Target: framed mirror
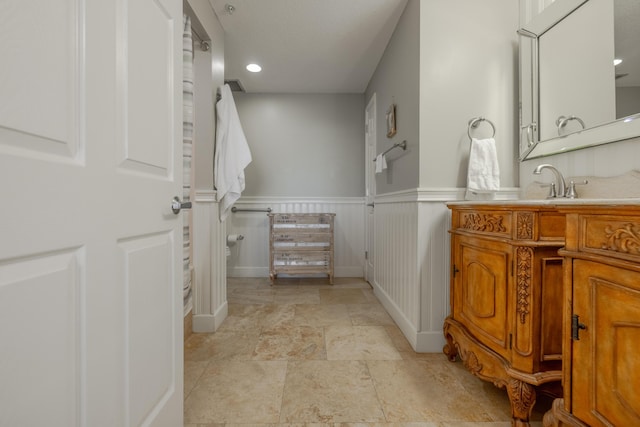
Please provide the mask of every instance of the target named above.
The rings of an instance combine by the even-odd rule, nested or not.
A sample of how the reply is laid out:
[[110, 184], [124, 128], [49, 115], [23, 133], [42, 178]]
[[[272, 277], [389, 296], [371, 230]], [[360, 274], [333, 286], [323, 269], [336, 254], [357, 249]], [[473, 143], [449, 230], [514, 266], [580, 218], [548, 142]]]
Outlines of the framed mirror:
[[[520, 38], [520, 160], [526, 160], [613, 142], [640, 136], [640, 46], [637, 42], [640, 38], [640, 0], [557, 0], [518, 31]], [[621, 63], [614, 64], [614, 59], [622, 59]]]

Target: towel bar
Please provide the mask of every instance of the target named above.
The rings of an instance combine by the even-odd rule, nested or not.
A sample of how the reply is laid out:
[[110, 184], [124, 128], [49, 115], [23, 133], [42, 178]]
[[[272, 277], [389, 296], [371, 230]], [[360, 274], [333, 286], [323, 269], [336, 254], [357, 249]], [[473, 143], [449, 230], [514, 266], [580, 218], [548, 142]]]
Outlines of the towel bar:
[[269, 213], [273, 210], [270, 208], [238, 208], [234, 206], [234, 207], [231, 208], [231, 212], [235, 213], [238, 212], [265, 212]]
[[[407, 145], [407, 141], [405, 140], [400, 143], [396, 143], [391, 147], [382, 153], [383, 156], [395, 148], [399, 147], [403, 149], [404, 150], [406, 150]], [[376, 157], [372, 160], [375, 162], [376, 161]]]
[[478, 117], [471, 119], [468, 124], [468, 135], [470, 140], [472, 139], [471, 132], [472, 127], [473, 129], [477, 128], [480, 122], [485, 121], [492, 127], [493, 132], [492, 139], [495, 135], [496, 131], [494, 124], [489, 120], [483, 117]]

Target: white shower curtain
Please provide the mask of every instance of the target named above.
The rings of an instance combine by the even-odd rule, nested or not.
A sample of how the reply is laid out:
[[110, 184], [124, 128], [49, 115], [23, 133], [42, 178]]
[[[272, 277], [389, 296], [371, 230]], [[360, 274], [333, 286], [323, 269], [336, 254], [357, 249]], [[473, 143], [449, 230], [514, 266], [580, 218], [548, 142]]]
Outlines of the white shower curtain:
[[[182, 197], [184, 202], [190, 201], [193, 136], [193, 43], [190, 17], [183, 15], [184, 24], [183, 37], [183, 192]], [[185, 313], [189, 310], [191, 303], [191, 283], [190, 236], [191, 210], [182, 211], [183, 220], [183, 293]]]

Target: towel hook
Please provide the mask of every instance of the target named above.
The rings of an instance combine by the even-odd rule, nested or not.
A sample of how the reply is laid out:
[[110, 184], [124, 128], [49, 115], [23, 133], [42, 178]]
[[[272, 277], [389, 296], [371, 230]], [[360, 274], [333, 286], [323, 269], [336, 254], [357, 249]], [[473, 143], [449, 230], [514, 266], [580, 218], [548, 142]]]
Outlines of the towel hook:
[[468, 124], [468, 135], [470, 140], [472, 139], [471, 132], [472, 128], [474, 129], [478, 127], [480, 122], [485, 121], [490, 125], [493, 131], [492, 138], [495, 136], [496, 130], [494, 124], [489, 120], [483, 117], [478, 117], [471, 119]]

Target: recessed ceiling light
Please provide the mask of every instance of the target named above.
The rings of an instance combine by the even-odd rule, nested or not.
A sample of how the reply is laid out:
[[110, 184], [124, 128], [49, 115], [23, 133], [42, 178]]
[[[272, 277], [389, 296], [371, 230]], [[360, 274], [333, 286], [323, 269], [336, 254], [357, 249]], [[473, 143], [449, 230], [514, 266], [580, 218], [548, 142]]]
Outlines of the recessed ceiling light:
[[621, 59], [614, 59], [613, 62], [614, 66], [616, 66], [623, 62], [623, 60]]
[[262, 70], [261, 66], [260, 66], [257, 64], [252, 63], [252, 64], [247, 65], [246, 68], [248, 71], [256, 73], [261, 71]]

